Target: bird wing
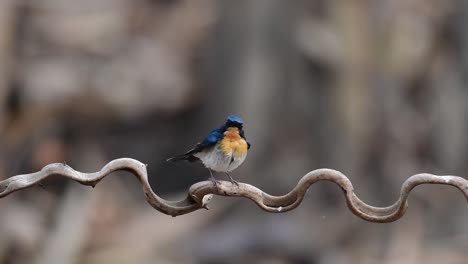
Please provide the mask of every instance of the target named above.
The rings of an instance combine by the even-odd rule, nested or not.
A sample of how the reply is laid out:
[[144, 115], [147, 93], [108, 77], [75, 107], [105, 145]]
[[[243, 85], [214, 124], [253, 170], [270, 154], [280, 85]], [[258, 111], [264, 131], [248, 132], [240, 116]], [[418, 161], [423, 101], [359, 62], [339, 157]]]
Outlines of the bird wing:
[[220, 128], [214, 130], [201, 142], [195, 145], [193, 148], [189, 150], [185, 153], [184, 154], [169, 158], [167, 161], [172, 161], [187, 160], [191, 162], [197, 161], [198, 159], [197, 157], [193, 156], [193, 155], [202, 151], [208, 147], [215, 145], [218, 141], [222, 140], [225, 129], [224, 127], [220, 127]]
[[199, 143], [193, 148], [184, 154], [187, 155], [192, 155], [199, 152], [203, 151], [205, 148], [210, 147], [214, 145], [223, 138], [223, 134], [224, 132], [222, 128], [218, 128], [218, 129], [213, 130], [203, 141]]
[[245, 136], [244, 131], [242, 128], [240, 131], [240, 135], [247, 143], [247, 149], [250, 149], [251, 145], [251, 143], [247, 140]]

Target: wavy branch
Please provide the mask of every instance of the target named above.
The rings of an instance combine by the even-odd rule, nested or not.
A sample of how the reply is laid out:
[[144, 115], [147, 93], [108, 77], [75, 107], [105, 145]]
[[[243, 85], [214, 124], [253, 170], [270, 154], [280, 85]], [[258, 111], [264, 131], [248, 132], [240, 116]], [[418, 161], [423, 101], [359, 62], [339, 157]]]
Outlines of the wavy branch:
[[83, 173], [75, 170], [66, 164], [56, 163], [47, 165], [40, 171], [35, 173], [19, 175], [0, 181], [0, 199], [14, 192], [31, 187], [50, 176], [57, 175], [69, 178], [82, 184], [94, 187], [103, 178], [115, 171], [129, 171], [140, 181], [147, 201], [152, 207], [165, 214], [173, 216], [183, 215], [202, 208], [208, 209], [207, 205], [214, 194], [223, 196], [244, 197], [253, 201], [262, 209], [268, 212], [282, 213], [292, 210], [300, 205], [309, 187], [319, 181], [330, 181], [336, 183], [343, 191], [349, 208], [353, 214], [367, 221], [380, 223], [396, 221], [403, 216], [407, 209], [408, 205], [407, 201], [409, 194], [413, 188], [421, 184], [435, 184], [450, 185], [460, 189], [468, 201], [468, 180], [457, 176], [439, 176], [425, 173], [413, 175], [404, 182], [401, 189], [399, 198], [393, 205], [386, 207], [373, 207], [360, 200], [354, 193], [352, 184], [346, 176], [338, 171], [330, 169], [317, 169], [306, 174], [288, 194], [281, 196], [272, 196], [249, 184], [241, 183], [238, 186], [227, 181], [220, 181], [216, 187], [211, 181], [198, 182], [190, 187], [187, 197], [180, 201], [168, 201], [155, 194], [149, 183], [146, 165], [136, 160], [128, 158], [122, 158], [111, 161], [99, 171], [94, 173]]

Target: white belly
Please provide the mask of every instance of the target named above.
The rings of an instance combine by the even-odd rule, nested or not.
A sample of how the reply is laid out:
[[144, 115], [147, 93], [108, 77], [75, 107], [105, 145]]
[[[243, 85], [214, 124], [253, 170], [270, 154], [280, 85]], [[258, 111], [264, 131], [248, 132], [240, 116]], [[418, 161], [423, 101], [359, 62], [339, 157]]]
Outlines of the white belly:
[[204, 165], [206, 167], [214, 171], [219, 172], [230, 172], [237, 168], [238, 166], [242, 164], [246, 157], [246, 155], [239, 157], [224, 154], [220, 149], [218, 145], [193, 155], [200, 159]]

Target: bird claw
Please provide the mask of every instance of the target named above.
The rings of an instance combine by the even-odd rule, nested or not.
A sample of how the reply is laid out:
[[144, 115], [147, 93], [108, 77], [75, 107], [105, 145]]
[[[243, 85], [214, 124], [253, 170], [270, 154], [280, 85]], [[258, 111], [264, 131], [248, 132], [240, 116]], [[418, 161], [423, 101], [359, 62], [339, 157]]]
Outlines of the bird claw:
[[231, 181], [230, 179], [231, 183], [237, 186], [239, 186], [239, 182], [235, 180], [231, 179]]
[[235, 185], [239, 186], [239, 182], [238, 182], [231, 177], [229, 173], [226, 172], [226, 174], [228, 177], [231, 183]]
[[220, 184], [220, 182], [214, 178], [212, 176], [210, 179], [211, 181], [218, 190], [218, 184]]

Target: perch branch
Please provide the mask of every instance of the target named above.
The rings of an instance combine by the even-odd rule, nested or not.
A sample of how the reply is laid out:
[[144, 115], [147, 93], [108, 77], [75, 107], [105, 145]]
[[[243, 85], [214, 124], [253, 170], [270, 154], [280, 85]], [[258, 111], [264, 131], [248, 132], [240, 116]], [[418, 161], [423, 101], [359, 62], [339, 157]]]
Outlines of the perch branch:
[[147, 201], [151, 206], [162, 213], [174, 216], [183, 215], [202, 208], [206, 208], [213, 195], [244, 197], [254, 201], [262, 210], [279, 213], [292, 210], [300, 205], [309, 187], [319, 181], [331, 181], [338, 185], [343, 191], [349, 208], [353, 214], [367, 221], [380, 223], [396, 221], [404, 215], [408, 206], [407, 200], [410, 192], [413, 188], [421, 184], [437, 184], [450, 185], [459, 189], [468, 200], [468, 180], [455, 176], [438, 176], [425, 173], [413, 175], [404, 182], [401, 188], [399, 199], [392, 205], [387, 207], [373, 207], [360, 200], [354, 193], [352, 184], [346, 176], [338, 171], [330, 169], [318, 169], [310, 172], [301, 178], [297, 185], [288, 193], [282, 196], [272, 196], [249, 184], [241, 183], [238, 186], [227, 181], [220, 181], [216, 187], [211, 181], [198, 182], [190, 187], [187, 197], [180, 201], [168, 201], [155, 194], [149, 183], [146, 165], [136, 160], [128, 158], [120, 158], [107, 163], [100, 171], [92, 173], [83, 173], [75, 170], [66, 164], [56, 163], [47, 165], [39, 172], [14, 176], [0, 182], [0, 199], [12, 193], [35, 185], [48, 177], [55, 175], [66, 177], [88, 186], [94, 186], [105, 177], [115, 171], [129, 171], [140, 181]]

